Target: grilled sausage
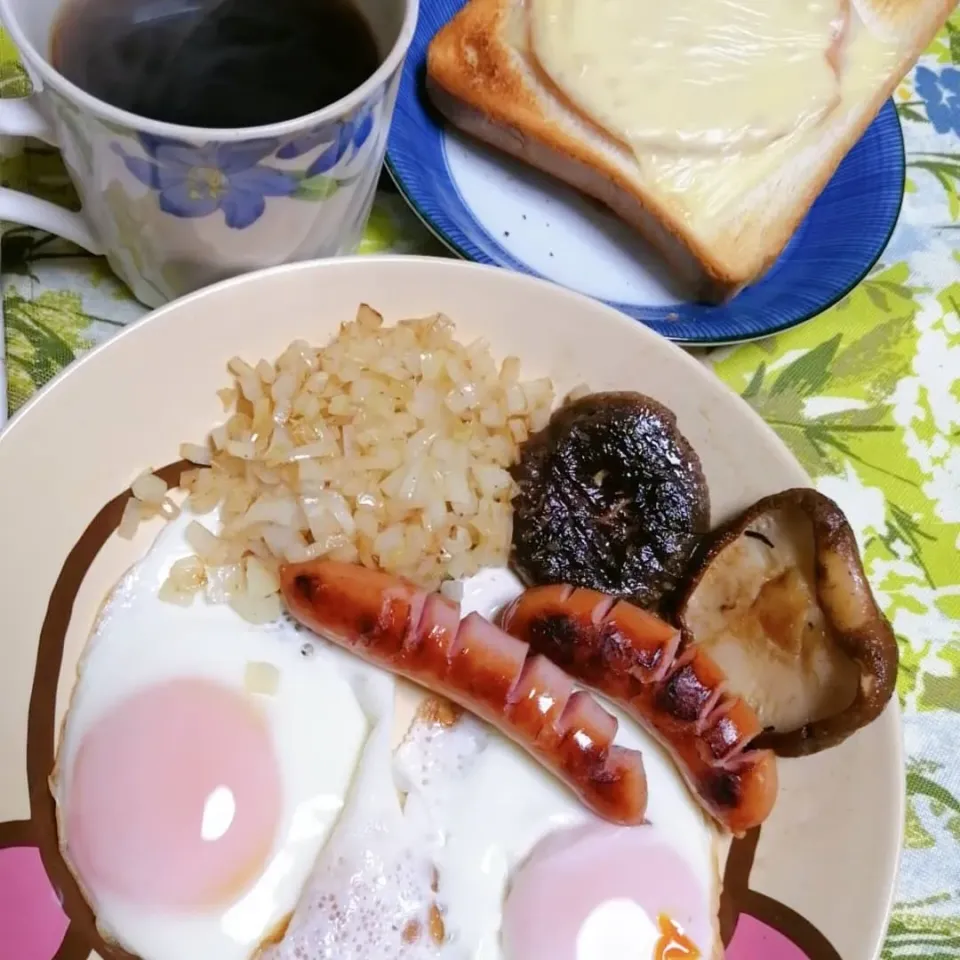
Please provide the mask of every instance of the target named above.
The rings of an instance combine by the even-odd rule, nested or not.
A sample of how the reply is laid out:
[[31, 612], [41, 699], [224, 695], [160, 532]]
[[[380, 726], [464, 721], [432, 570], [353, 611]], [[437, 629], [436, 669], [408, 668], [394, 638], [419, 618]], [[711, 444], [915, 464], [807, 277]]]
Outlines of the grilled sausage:
[[578, 681], [603, 693], [621, 706], [667, 748], [702, 806], [722, 825], [738, 836], [761, 823], [770, 813], [777, 794], [776, 762], [772, 751], [749, 749], [750, 742], [762, 731], [755, 711], [741, 698], [725, 691], [725, 674], [706, 652], [687, 642], [673, 626], [631, 604], [592, 590], [560, 586], [530, 588], [500, 614], [501, 627], [552, 661]]
[[646, 782], [641, 754], [612, 744], [618, 723], [591, 694], [575, 689], [571, 678], [546, 658], [532, 654], [529, 647], [474, 613], [460, 621], [459, 607], [437, 594], [430, 594], [399, 578], [355, 565], [319, 560], [282, 567], [281, 590], [290, 613], [306, 627], [360, 656], [443, 695], [486, 720], [525, 749], [565, 783], [598, 815], [617, 824], [642, 823], [646, 807]]

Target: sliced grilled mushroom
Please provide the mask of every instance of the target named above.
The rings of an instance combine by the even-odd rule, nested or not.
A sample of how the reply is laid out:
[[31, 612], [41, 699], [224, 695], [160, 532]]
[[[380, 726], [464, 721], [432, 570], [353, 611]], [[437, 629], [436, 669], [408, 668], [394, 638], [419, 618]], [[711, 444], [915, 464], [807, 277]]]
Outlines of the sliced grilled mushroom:
[[566, 583], [599, 590], [653, 608], [683, 580], [692, 551], [709, 528], [709, 494], [698, 456], [677, 427], [673, 412], [640, 393], [613, 392], [587, 395], [558, 409], [545, 429], [527, 441], [514, 472], [519, 490], [514, 499], [513, 565], [528, 584]]
[[727, 674], [729, 686], [754, 706], [766, 730], [760, 739], [784, 756], [804, 756], [837, 744], [878, 717], [894, 692], [899, 653], [891, 626], [880, 611], [866, 578], [853, 533], [840, 507], [816, 490], [797, 488], [761, 500], [721, 531], [699, 562], [678, 610], [679, 623], [693, 642], [704, 645]]

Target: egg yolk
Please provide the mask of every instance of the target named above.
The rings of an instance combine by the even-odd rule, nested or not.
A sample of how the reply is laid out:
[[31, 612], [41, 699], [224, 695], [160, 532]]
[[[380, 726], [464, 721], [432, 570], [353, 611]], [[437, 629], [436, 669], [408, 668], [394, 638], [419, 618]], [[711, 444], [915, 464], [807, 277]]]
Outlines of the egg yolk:
[[205, 679], [181, 678], [154, 685], [119, 703], [91, 725], [79, 743], [63, 800], [65, 840], [69, 855], [83, 885], [95, 897], [107, 893], [146, 907], [197, 909], [231, 902], [261, 874], [269, 857], [281, 817], [281, 786], [279, 768], [266, 716], [246, 694]]
[[654, 953], [655, 960], [699, 960], [700, 953], [692, 942], [673, 920], [673, 919], [661, 913], [658, 919], [660, 936], [655, 946]]
[[654, 826], [622, 827], [596, 823], [560, 831], [540, 841], [512, 878], [504, 906], [501, 933], [506, 960], [546, 957], [557, 960], [695, 960], [710, 954], [714, 938], [714, 923], [703, 887], [687, 860], [672, 849]]

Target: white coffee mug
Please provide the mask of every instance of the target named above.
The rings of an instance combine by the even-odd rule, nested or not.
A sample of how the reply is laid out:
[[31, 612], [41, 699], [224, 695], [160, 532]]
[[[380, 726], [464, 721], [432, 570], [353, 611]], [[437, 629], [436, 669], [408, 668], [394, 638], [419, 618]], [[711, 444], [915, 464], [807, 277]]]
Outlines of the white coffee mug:
[[358, 9], [368, 20], [380, 49], [389, 51], [376, 72], [342, 100], [301, 118], [265, 126], [227, 130], [186, 127], [143, 118], [94, 98], [59, 74], [49, 61], [52, 29], [65, 0], [0, 0], [0, 19], [19, 49], [35, 91], [28, 99], [0, 100], [0, 135], [37, 137], [59, 147], [83, 205], [79, 215], [22, 192], [0, 188], [0, 218], [48, 230], [108, 258], [110, 265], [142, 302], [152, 307], [228, 276], [280, 263], [352, 252], [358, 245], [373, 202], [403, 63], [415, 30], [419, 0], [356, 0]]

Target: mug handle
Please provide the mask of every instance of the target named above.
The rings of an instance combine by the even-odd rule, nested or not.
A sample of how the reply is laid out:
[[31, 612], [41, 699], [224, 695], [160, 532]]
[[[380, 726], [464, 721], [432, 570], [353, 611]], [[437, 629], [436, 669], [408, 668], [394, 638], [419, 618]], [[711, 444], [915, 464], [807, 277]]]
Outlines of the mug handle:
[[[11, 221], [46, 231], [69, 240], [95, 255], [102, 255], [103, 249], [80, 214], [70, 211], [50, 202], [21, 191], [0, 187], [0, 220]], [[37, 138], [57, 147], [55, 134], [53, 128], [36, 105], [34, 96], [18, 99], [0, 100], [0, 135]]]

